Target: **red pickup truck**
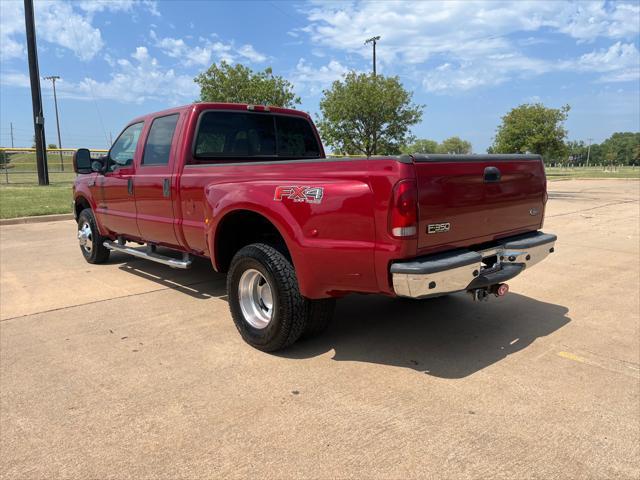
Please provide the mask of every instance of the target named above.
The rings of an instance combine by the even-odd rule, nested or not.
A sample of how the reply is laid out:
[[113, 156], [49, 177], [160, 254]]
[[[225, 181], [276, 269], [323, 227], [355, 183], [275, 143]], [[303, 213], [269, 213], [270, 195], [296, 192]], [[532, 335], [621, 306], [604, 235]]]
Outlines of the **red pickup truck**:
[[475, 300], [508, 292], [505, 282], [544, 259], [553, 250], [557, 236], [540, 232], [547, 198], [544, 165], [538, 155], [410, 155], [364, 158], [327, 158], [316, 130], [308, 114], [288, 109], [239, 104], [197, 103], [139, 117], [127, 125], [104, 158], [92, 159], [89, 150], [79, 148], [73, 159], [77, 177], [72, 191], [81, 252], [89, 263], [105, 263], [111, 251], [123, 252], [180, 269], [189, 268], [195, 256], [209, 258], [216, 272], [227, 272], [228, 301], [235, 325], [246, 342], [260, 350], [275, 351], [324, 330], [331, 319], [336, 299], [354, 291], [422, 299], [462, 291], [471, 292]]

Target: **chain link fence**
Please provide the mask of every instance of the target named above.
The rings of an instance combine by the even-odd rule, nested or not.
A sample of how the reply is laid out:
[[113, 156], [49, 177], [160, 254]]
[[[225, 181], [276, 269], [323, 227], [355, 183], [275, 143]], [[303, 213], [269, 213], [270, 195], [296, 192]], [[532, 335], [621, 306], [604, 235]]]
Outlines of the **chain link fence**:
[[[0, 148], [0, 184], [27, 185], [38, 185], [38, 178], [36, 156], [36, 150], [32, 148]], [[73, 170], [72, 160], [75, 149], [47, 149], [47, 160], [50, 184], [69, 184], [73, 182], [76, 176]], [[92, 157], [97, 158], [107, 153], [107, 150], [97, 149], [91, 149]]]

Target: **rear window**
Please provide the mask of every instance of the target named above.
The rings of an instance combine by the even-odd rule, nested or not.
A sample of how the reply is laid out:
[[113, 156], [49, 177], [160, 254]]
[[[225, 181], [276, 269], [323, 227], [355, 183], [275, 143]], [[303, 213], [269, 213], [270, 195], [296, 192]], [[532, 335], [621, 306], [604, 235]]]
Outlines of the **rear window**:
[[199, 123], [195, 144], [194, 157], [200, 161], [208, 159], [229, 160], [247, 159], [251, 157], [261, 159], [318, 158], [320, 155], [320, 147], [309, 122], [302, 118], [257, 113], [229, 112], [212, 111], [203, 113]]
[[156, 118], [153, 122], [149, 132], [145, 147], [142, 165], [167, 165], [169, 162], [170, 153], [173, 137], [178, 119], [180, 114], [175, 114], [163, 117]]

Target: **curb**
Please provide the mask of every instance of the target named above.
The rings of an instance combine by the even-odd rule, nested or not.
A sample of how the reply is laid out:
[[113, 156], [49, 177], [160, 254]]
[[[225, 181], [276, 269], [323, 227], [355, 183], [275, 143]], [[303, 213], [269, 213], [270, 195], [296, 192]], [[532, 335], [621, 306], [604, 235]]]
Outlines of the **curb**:
[[7, 219], [0, 219], [0, 226], [13, 225], [23, 224], [40, 223], [50, 222], [57, 221], [70, 220], [74, 219], [74, 215], [70, 213], [68, 214], [62, 214], [44, 215], [38, 216], [22, 217]]

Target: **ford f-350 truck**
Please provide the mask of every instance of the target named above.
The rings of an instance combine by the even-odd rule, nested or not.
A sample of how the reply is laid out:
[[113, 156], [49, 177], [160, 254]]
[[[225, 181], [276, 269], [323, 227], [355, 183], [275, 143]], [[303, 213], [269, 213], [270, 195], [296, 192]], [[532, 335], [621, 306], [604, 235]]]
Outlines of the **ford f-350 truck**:
[[227, 273], [228, 302], [235, 325], [246, 343], [265, 351], [274, 351], [325, 330], [332, 316], [336, 298], [355, 292], [423, 299], [467, 290], [477, 299], [503, 295], [509, 290], [505, 282], [544, 259], [553, 251], [557, 236], [541, 232], [547, 198], [544, 165], [539, 155], [409, 155], [363, 158], [327, 158], [316, 130], [308, 114], [294, 110], [241, 104], [197, 103], [139, 117], [127, 125], [104, 158], [92, 159], [89, 150], [79, 149], [73, 158], [77, 177], [72, 191], [81, 252], [89, 263], [104, 263], [113, 250], [185, 270], [197, 256], [209, 258], [215, 271]]

